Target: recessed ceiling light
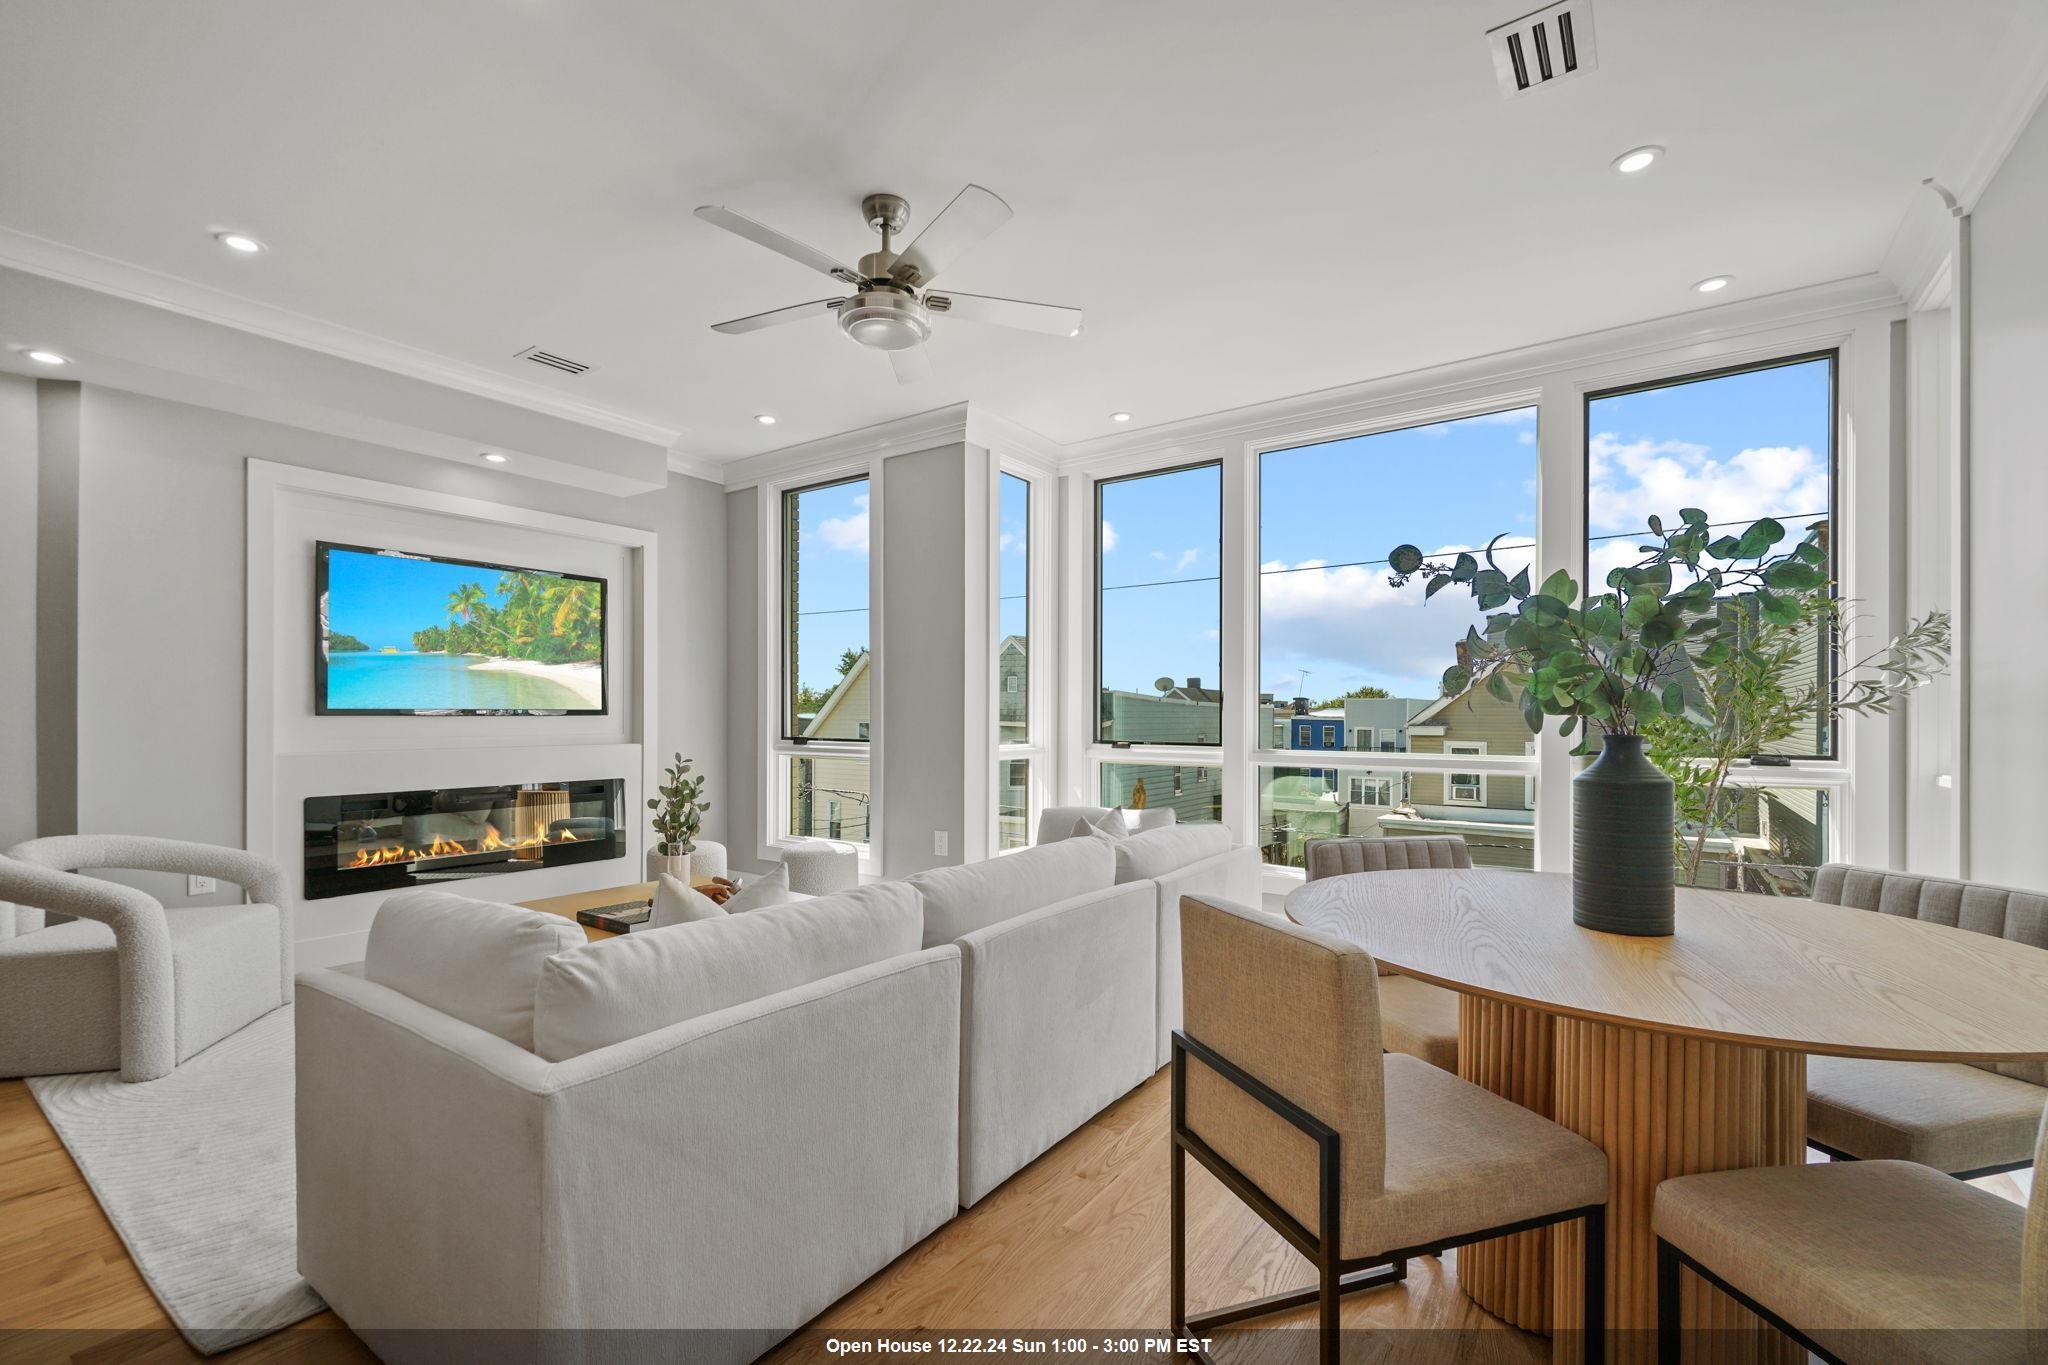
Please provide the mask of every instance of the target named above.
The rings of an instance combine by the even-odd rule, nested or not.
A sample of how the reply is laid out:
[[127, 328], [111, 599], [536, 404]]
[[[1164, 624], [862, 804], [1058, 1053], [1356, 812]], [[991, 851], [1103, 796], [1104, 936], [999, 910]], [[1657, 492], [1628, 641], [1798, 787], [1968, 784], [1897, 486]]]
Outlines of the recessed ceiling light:
[[502, 453], [492, 451], [482, 452], [480, 458], [487, 462], [495, 464], [503, 464], [508, 462], [509, 457]]
[[1122, 423], [1129, 422], [1132, 418], [1132, 413], [1121, 411], [1110, 414], [1110, 419], [1115, 422]]
[[754, 420], [759, 424], [765, 426], [770, 426], [775, 425], [778, 419], [772, 414], [763, 413], [755, 415]]
[[1733, 276], [1721, 275], [1701, 280], [1692, 287], [1697, 292], [1704, 293], [1713, 293], [1723, 290], [1733, 282]]
[[1635, 175], [1647, 170], [1661, 158], [1664, 148], [1653, 145], [1644, 145], [1623, 153], [1611, 163], [1613, 170], [1624, 175]]
[[45, 349], [31, 349], [24, 352], [29, 360], [45, 365], [58, 366], [70, 363], [69, 358], [61, 353]]
[[1081, 328], [1077, 326], [1068, 333], [1069, 338], [1078, 337], [1081, 333]]
[[219, 231], [214, 234], [216, 240], [232, 251], [243, 254], [258, 254], [266, 250], [265, 244], [253, 237], [243, 233], [232, 231]]

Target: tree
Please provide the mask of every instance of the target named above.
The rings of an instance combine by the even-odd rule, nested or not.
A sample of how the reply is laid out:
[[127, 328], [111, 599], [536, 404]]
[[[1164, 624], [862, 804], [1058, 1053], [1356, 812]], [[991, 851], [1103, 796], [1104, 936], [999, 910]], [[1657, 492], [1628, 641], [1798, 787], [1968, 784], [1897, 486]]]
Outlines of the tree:
[[849, 673], [858, 662], [862, 652], [849, 647], [843, 651], [836, 665], [838, 674], [843, 677]]
[[1361, 685], [1334, 698], [1315, 703], [1311, 709], [1316, 710], [1341, 708], [1344, 701], [1352, 699], [1386, 699], [1392, 695], [1384, 688], [1371, 685]]
[[357, 637], [344, 633], [330, 631], [327, 636], [327, 645], [330, 653], [341, 652], [366, 652], [369, 647]]

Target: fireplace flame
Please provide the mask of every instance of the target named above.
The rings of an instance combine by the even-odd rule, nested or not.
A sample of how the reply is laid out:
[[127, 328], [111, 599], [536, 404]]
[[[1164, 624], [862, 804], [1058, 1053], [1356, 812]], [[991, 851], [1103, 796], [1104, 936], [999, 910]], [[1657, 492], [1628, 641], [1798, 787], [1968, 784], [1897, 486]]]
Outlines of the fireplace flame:
[[346, 866], [352, 869], [366, 868], [491, 852], [512, 852], [542, 848], [552, 845], [578, 842], [577, 837], [566, 827], [553, 835], [544, 832], [516, 840], [506, 840], [495, 825], [487, 823], [482, 837], [474, 842], [463, 842], [437, 833], [424, 848], [399, 846], [374, 849], [358, 849]]

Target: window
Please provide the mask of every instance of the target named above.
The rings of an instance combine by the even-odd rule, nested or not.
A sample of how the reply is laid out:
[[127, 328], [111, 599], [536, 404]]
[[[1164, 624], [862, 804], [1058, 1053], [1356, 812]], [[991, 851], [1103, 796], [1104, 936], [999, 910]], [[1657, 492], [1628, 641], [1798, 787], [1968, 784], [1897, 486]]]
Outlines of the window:
[[1011, 759], [998, 762], [998, 824], [996, 848], [998, 852], [1027, 847], [1032, 842], [1031, 815], [1031, 759]]
[[1697, 823], [1680, 826], [1679, 883], [1757, 893], [1810, 897], [1815, 870], [1830, 859], [1831, 793], [1825, 789], [1775, 786], [1740, 788], [1734, 792], [1721, 817], [1703, 832]]
[[[1452, 772], [1446, 778], [1446, 800], [1453, 804], [1487, 805], [1487, 779], [1484, 774]], [[1443, 752], [1450, 755], [1482, 755], [1487, 751], [1484, 742], [1446, 741]]]
[[782, 765], [788, 793], [781, 832], [793, 838], [833, 838], [866, 845], [872, 834], [870, 741], [873, 679], [870, 630], [869, 479], [860, 477], [783, 492], [781, 506], [782, 685], [785, 704], [777, 725], [777, 762]]
[[999, 710], [1000, 742], [1008, 745], [1031, 742], [1029, 662], [1030, 638], [1030, 482], [1016, 475], [1004, 472], [999, 478], [998, 543], [997, 669], [1001, 691]]
[[1222, 737], [1221, 648], [1221, 465], [1210, 464], [1098, 482], [1096, 528], [1098, 739], [1106, 743], [1219, 745]]
[[[1258, 787], [1261, 841], [1269, 864], [1298, 866], [1301, 841], [1324, 833], [1405, 836], [1454, 833], [1504, 849], [1494, 866], [1533, 866], [1535, 826], [1518, 778], [1432, 770], [1388, 771], [1387, 754], [1523, 753], [1533, 736], [1518, 707], [1476, 690], [1445, 697], [1441, 681], [1469, 627], [1484, 625], [1484, 614], [1463, 591], [1426, 596], [1388, 584], [1387, 551], [1412, 542], [1433, 556], [1492, 551], [1496, 565], [1511, 575], [1534, 567], [1538, 473], [1536, 409], [1515, 409], [1264, 452], [1259, 455], [1258, 646], [1261, 736], [1272, 735], [1277, 748], [1335, 750], [1335, 768], [1264, 767]], [[1298, 719], [1319, 712], [1342, 716], [1310, 725]]]
[[[1768, 516], [1787, 528], [1781, 549], [1796, 543], [1812, 524], [1834, 518], [1835, 357], [1826, 354], [1592, 396], [1587, 401], [1587, 581], [1601, 591], [1609, 571], [1637, 561], [1637, 546], [1653, 513], [1672, 525], [1683, 506], [1702, 509], [1717, 534], [1733, 534]], [[1825, 758], [1837, 750], [1831, 726], [1815, 720], [1766, 750], [1796, 758]], [[1823, 631], [1809, 627], [1796, 650], [1808, 682], [1825, 688], [1834, 660]], [[1830, 576], [1836, 575], [1833, 547], [1841, 543], [1840, 526], [1830, 525]]]
[[784, 717], [783, 738], [865, 741], [869, 713], [869, 480], [858, 478], [784, 493], [784, 675], [788, 704]]
[[1100, 803], [1104, 805], [1134, 810], [1172, 806], [1180, 823], [1213, 822], [1222, 820], [1222, 769], [1218, 766], [1177, 766], [1140, 763], [1102, 763], [1099, 770]]

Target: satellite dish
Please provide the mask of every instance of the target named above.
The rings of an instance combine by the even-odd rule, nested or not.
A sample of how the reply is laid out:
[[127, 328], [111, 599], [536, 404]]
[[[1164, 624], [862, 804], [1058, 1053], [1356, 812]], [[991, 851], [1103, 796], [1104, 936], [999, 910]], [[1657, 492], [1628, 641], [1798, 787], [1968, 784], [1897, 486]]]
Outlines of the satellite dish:
[[1172, 689], [1174, 685], [1174, 680], [1170, 677], [1161, 677], [1155, 680], [1155, 689], [1163, 693]]

